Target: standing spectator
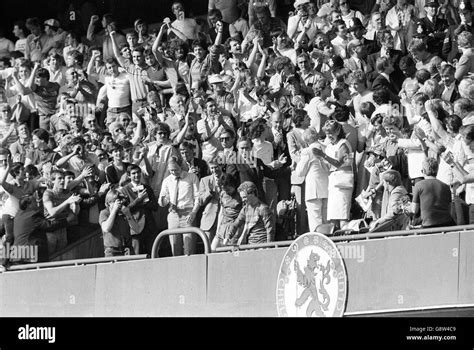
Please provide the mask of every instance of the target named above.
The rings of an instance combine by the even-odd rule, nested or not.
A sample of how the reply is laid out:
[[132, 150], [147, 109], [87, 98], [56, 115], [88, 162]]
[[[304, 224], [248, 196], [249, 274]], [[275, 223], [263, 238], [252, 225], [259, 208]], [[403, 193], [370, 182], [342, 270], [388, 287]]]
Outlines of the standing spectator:
[[104, 125], [108, 126], [117, 120], [118, 116], [122, 113], [127, 113], [131, 114], [130, 91], [130, 81], [127, 73], [119, 71], [118, 63], [115, 59], [111, 58], [106, 61], [106, 67], [108, 75], [105, 79], [105, 84], [100, 90], [97, 99], [97, 103], [96, 105], [99, 110], [102, 110], [107, 100], [108, 102], [107, 117]]
[[237, 193], [238, 182], [236, 178], [230, 174], [223, 174], [220, 178], [220, 184], [222, 189], [219, 195], [219, 202], [220, 210], [218, 219], [216, 235], [212, 241], [211, 250], [215, 251], [217, 247], [229, 244], [229, 230], [237, 218], [242, 208], [242, 200], [238, 192]]
[[387, 13], [385, 20], [386, 27], [392, 31], [392, 35], [394, 38], [394, 48], [403, 52], [406, 52], [409, 43], [411, 39], [410, 30], [411, 32], [412, 23], [418, 16], [418, 10], [411, 4], [409, 4], [407, 0], [397, 0], [396, 5], [391, 8]]
[[26, 155], [25, 166], [32, 164], [36, 166], [40, 171], [45, 163], [55, 164], [56, 160], [59, 159], [59, 154], [51, 149], [49, 146], [49, 141], [50, 135], [46, 130], [42, 129], [38, 129], [33, 131], [32, 142], [33, 147]]
[[135, 254], [150, 254], [154, 240], [158, 233], [155, 221], [152, 212], [156, 211], [159, 205], [151, 187], [142, 182], [142, 172], [139, 166], [133, 164], [128, 166], [127, 170], [127, 174], [130, 179], [130, 183], [121, 188], [120, 192], [127, 198], [129, 204], [124, 209], [130, 228], [130, 232], [132, 236], [132, 246]]
[[459, 35], [458, 40], [458, 47], [461, 52], [462, 50], [462, 55], [459, 60], [456, 66], [455, 78], [459, 82], [467, 75], [474, 72], [474, 55], [473, 38], [473, 34], [469, 32], [465, 31]]
[[171, 24], [172, 29], [171, 27], [168, 31], [168, 35], [172, 32], [178, 36], [181, 39], [185, 41], [192, 41], [196, 39], [198, 30], [198, 25], [195, 19], [186, 17], [185, 9], [183, 3], [179, 1], [174, 1], [171, 8], [172, 12], [176, 18]]
[[305, 190], [304, 183], [305, 177], [300, 176], [294, 171], [298, 162], [300, 161], [301, 149], [308, 147], [308, 144], [304, 141], [303, 136], [304, 131], [310, 126], [311, 121], [305, 110], [295, 110], [292, 119], [294, 127], [287, 135], [289, 153], [292, 161], [291, 190], [295, 195], [296, 200], [298, 204], [297, 208], [298, 228], [298, 232], [307, 232], [307, 216], [305, 212], [305, 201], [304, 196]]
[[4, 28], [0, 27], [0, 58], [9, 57], [11, 52], [15, 50], [15, 46], [12, 41], [8, 40], [10, 39], [5, 38], [5, 32]]
[[[43, 202], [45, 213], [45, 217], [60, 220], [67, 218], [71, 213], [77, 216], [79, 208], [78, 204], [82, 198], [76, 194], [71, 194], [69, 190], [65, 189], [65, 177], [63, 172], [55, 170], [51, 174], [51, 179], [53, 184], [52, 188], [45, 191], [43, 195]], [[65, 227], [60, 229], [46, 233], [48, 244], [48, 251], [50, 255], [66, 247], [68, 243], [67, 238], [67, 231]]]
[[324, 151], [314, 147], [313, 154], [322, 157], [330, 166], [330, 171], [328, 189], [330, 195], [328, 198], [328, 206], [327, 221], [335, 220], [339, 223], [339, 227], [343, 228], [350, 219], [351, 202], [352, 194], [354, 188], [353, 177], [352, 184], [348, 184], [348, 187], [339, 187], [337, 183], [342, 172], [349, 173], [353, 173], [352, 167], [353, 161], [353, 151], [349, 143], [345, 138], [345, 135], [341, 124], [333, 120], [328, 120], [324, 126], [323, 129], [326, 134], [326, 139], [327, 145]]
[[[171, 158], [168, 163], [170, 175], [164, 179], [159, 198], [159, 205], [163, 207], [169, 204], [168, 225], [168, 229], [177, 228], [183, 228], [193, 226], [199, 206], [199, 180], [195, 174], [182, 171], [181, 162], [178, 158]], [[171, 235], [170, 239], [173, 256], [187, 255], [191, 255], [195, 253], [196, 245], [196, 238], [195, 234], [186, 234], [182, 235]]]
[[[112, 31], [118, 32], [117, 25], [113, 18], [111, 14], [105, 14], [102, 18], [101, 23], [105, 33], [98, 35], [96, 34], [97, 28], [97, 24], [99, 21], [99, 16], [95, 15], [91, 16], [89, 25], [87, 31], [87, 39], [94, 45], [102, 46], [102, 51], [104, 59], [113, 58], [114, 56], [113, 46], [111, 37], [109, 36]], [[124, 35], [120, 33], [116, 33], [115, 40], [118, 47], [121, 47], [127, 44], [126, 39]]]
[[103, 235], [105, 252], [104, 250], [105, 257], [126, 255], [128, 249], [128, 253], [130, 253], [132, 247], [131, 242], [130, 228], [126, 218], [122, 211], [127, 203], [125, 198], [115, 189], [111, 189], [107, 194], [105, 200], [106, 208], [100, 212], [99, 221]]
[[15, 21], [14, 23], [13, 32], [14, 36], [19, 39], [15, 42], [15, 45], [14, 50], [16, 51], [20, 51], [23, 55], [25, 58], [29, 58], [29, 47], [27, 41], [27, 35], [28, 31], [25, 25], [24, 21]]
[[26, 86], [21, 83], [16, 72], [13, 76], [19, 91], [24, 95], [33, 94], [36, 104], [37, 111], [39, 116], [39, 127], [46, 130], [50, 130], [50, 118], [55, 113], [57, 100], [59, 93], [60, 85], [54, 82], [49, 82], [50, 75], [47, 69], [38, 67], [41, 65], [37, 62], [34, 68], [30, 78], [26, 85]]
[[32, 147], [31, 138], [31, 134], [28, 127], [26, 123], [20, 123], [17, 127], [18, 140], [11, 144], [9, 149], [12, 155], [12, 161], [17, 162], [25, 163], [26, 158], [26, 154], [30, 151]]
[[[258, 198], [257, 188], [253, 182], [245, 181], [239, 186], [238, 191], [242, 200], [244, 205], [237, 218], [231, 226], [229, 236], [231, 241], [237, 239], [239, 244], [254, 244], [265, 243], [274, 241], [275, 235], [275, 219], [273, 214], [269, 207]], [[240, 237], [234, 237], [242, 225], [244, 227]]]
[[451, 226], [456, 224], [450, 215], [451, 207], [451, 191], [449, 186], [436, 178], [438, 170], [438, 161], [433, 158], [427, 158], [423, 163], [423, 168], [424, 180], [419, 181], [415, 186], [413, 190], [413, 197], [411, 209], [413, 214], [421, 213], [422, 226], [425, 228]]
[[115, 39], [116, 32], [114, 31], [110, 33], [114, 54], [117, 61], [120, 65], [127, 73], [130, 83], [130, 88], [132, 104], [132, 112], [135, 113], [142, 107], [146, 106], [146, 100], [148, 89], [145, 83], [146, 79], [149, 79], [148, 72], [149, 68], [145, 61], [144, 50], [140, 47], [133, 48], [132, 57], [133, 64], [127, 63], [119, 53], [117, 41]]
[[315, 232], [316, 228], [321, 224], [326, 223], [327, 213], [328, 187], [329, 167], [321, 158], [313, 155], [313, 147], [322, 150], [322, 146], [319, 141], [319, 135], [315, 128], [310, 127], [304, 131], [303, 136], [304, 140], [309, 146], [301, 151], [300, 160], [297, 164], [295, 172], [299, 176], [305, 178], [305, 201], [307, 212], [310, 232]]
[[219, 200], [222, 188], [221, 182], [222, 170], [221, 166], [214, 160], [209, 162], [209, 164], [211, 175], [203, 177], [200, 181], [199, 189], [200, 205], [203, 210], [200, 224], [200, 228], [207, 234], [210, 242], [213, 242], [217, 227], [219, 210]]

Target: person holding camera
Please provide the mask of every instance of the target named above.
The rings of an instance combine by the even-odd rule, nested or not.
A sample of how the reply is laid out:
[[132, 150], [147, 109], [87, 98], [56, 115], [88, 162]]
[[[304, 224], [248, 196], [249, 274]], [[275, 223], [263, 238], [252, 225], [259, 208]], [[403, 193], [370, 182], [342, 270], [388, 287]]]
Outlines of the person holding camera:
[[121, 188], [120, 193], [126, 198], [129, 203], [123, 211], [127, 218], [130, 228], [130, 232], [132, 236], [132, 246], [135, 254], [139, 254], [150, 253], [154, 239], [158, 232], [153, 213], [158, 209], [158, 203], [152, 188], [146, 185], [141, 182], [142, 176], [141, 168], [137, 165], [132, 164], [127, 167], [127, 174], [130, 179], [130, 183]]
[[130, 252], [132, 247], [130, 227], [126, 218], [123, 212], [129, 200], [116, 189], [112, 189], [108, 191], [105, 200], [106, 208], [101, 211], [99, 215], [99, 222], [103, 234], [104, 246], [104, 253], [106, 257], [127, 255], [127, 252]]
[[85, 142], [84, 138], [78, 137], [74, 137], [69, 145], [73, 148], [73, 152], [63, 157], [56, 162], [56, 166], [61, 168], [65, 168], [72, 171], [77, 175], [81, 173], [84, 168], [90, 166], [96, 166], [99, 164], [99, 160], [97, 156], [93, 153], [87, 151]]

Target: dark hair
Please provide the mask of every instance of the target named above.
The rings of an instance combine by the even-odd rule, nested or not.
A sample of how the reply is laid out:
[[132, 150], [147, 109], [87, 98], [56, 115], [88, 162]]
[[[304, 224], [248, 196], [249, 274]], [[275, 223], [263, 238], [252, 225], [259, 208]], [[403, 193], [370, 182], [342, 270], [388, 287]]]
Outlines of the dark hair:
[[382, 174], [384, 180], [386, 181], [392, 186], [396, 187], [402, 185], [402, 182], [401, 175], [398, 171], [394, 170], [389, 170]]
[[463, 124], [462, 125], [462, 120], [459, 116], [455, 115], [451, 115], [447, 117], [446, 117], [444, 121], [446, 125], [446, 126], [450, 126], [448, 127], [453, 130], [453, 132], [457, 134], [460, 130]]
[[350, 115], [350, 111], [349, 107], [345, 106], [338, 106], [340, 105], [336, 106], [334, 113], [332, 114], [332, 118], [339, 122], [347, 122], [349, 119]]
[[301, 109], [294, 109], [292, 117], [292, 121], [295, 125], [295, 127], [300, 127], [303, 122], [307, 116], [308, 114], [305, 110]]
[[141, 173], [141, 169], [138, 165], [134, 164], [130, 164], [129, 166], [128, 164], [127, 170], [127, 174], [130, 175], [133, 170], [139, 170]]
[[424, 82], [431, 78], [431, 74], [428, 70], [424, 69], [420, 69], [415, 73], [415, 77], [417, 80], [419, 84], [424, 84]]
[[33, 164], [28, 164], [30, 165], [25, 166], [25, 173], [29, 173], [30, 174], [34, 177], [36, 177], [40, 175], [38, 168]]
[[13, 163], [10, 169], [10, 175], [14, 178], [16, 178], [20, 172], [20, 170], [24, 169], [24, 164], [20, 162], [16, 162], [14, 163]]
[[33, 131], [32, 135], [36, 136], [38, 138], [46, 143], [48, 143], [50, 136], [50, 135], [47, 130], [43, 129], [37, 129]]
[[50, 75], [49, 71], [45, 68], [39, 68], [36, 73], [36, 76], [42, 78], [44, 78], [48, 80], [50, 79]]
[[13, 23], [13, 26], [18, 26], [23, 32], [25, 36], [28, 36], [29, 32], [27, 28], [26, 27], [25, 22], [22, 20], [18, 20]]
[[413, 67], [413, 69], [416, 65], [412, 57], [408, 55], [407, 56], [403, 56], [400, 60], [399, 65], [400, 70], [405, 70], [411, 67]]
[[461, 135], [469, 142], [470, 142], [474, 141], [474, 124], [470, 124], [472, 125], [463, 126], [460, 131]]
[[36, 17], [32, 17], [34, 18], [28, 18], [25, 25], [28, 27], [32, 26], [37, 27], [41, 27], [41, 24], [38, 18]]
[[236, 178], [236, 177], [231, 174], [227, 173], [223, 173], [220, 178], [222, 187], [226, 186], [230, 186], [235, 188], [237, 189], [239, 182]]
[[370, 119], [376, 108], [375, 107], [371, 102], [362, 102], [360, 105], [360, 112], [361, 114], [369, 119]]
[[387, 89], [383, 88], [379, 88], [373, 92], [373, 101], [378, 105], [380, 105], [388, 103], [390, 100], [390, 95]]
[[159, 122], [158, 122], [155, 130], [156, 132], [160, 131], [164, 131], [167, 135], [169, 137], [171, 133], [171, 130], [169, 125], [165, 123]]

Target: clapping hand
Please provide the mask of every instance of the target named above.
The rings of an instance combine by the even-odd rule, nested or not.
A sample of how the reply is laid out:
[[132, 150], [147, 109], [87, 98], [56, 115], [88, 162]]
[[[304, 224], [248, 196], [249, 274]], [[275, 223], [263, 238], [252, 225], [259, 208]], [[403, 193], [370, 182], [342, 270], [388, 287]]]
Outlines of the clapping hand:
[[317, 156], [318, 157], [324, 157], [325, 153], [321, 149], [317, 148], [313, 148], [312, 151], [313, 155]]
[[72, 195], [66, 200], [68, 204], [73, 204], [77, 203], [81, 201], [81, 196], [77, 194], [74, 194]]
[[278, 162], [282, 164], [282, 165], [286, 164], [288, 159], [286, 158], [288, 157], [283, 154], [281, 154], [278, 158]]

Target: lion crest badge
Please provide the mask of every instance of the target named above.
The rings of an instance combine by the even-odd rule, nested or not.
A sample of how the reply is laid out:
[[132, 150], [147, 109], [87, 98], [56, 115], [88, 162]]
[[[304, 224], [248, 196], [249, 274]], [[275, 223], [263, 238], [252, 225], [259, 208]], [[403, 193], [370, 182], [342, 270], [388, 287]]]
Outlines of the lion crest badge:
[[276, 295], [278, 315], [282, 317], [342, 317], [345, 309], [347, 292], [347, 276], [342, 256], [333, 241], [321, 234], [312, 232], [304, 234], [296, 239], [287, 250], [281, 263], [278, 278]]

